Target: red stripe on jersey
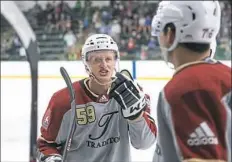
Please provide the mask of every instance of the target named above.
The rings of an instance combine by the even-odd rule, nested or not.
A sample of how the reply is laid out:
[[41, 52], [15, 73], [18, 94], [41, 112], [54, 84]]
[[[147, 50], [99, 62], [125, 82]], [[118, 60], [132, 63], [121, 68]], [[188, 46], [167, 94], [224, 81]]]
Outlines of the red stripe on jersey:
[[147, 104], [146, 109], [145, 107], [145, 112], [143, 113], [143, 117], [144, 117], [151, 131], [151, 132], [155, 134], [156, 137], [157, 133], [157, 128], [154, 120], [150, 115], [150, 96], [146, 94]]
[[144, 112], [143, 116], [145, 119], [151, 131], [151, 132], [155, 134], [156, 137], [157, 134], [157, 129], [155, 124], [156, 123], [149, 118], [151, 118], [148, 114]]

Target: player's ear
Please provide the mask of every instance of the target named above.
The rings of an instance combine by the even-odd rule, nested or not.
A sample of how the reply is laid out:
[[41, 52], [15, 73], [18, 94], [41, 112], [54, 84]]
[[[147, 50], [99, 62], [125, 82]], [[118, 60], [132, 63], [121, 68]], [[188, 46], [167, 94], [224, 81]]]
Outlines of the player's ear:
[[173, 23], [169, 23], [164, 27], [163, 32], [165, 37], [165, 41], [166, 47], [170, 47], [173, 43], [175, 39], [175, 33], [176, 29], [174, 24]]
[[170, 27], [168, 27], [167, 34], [167, 42], [169, 47], [173, 44], [175, 37], [175, 30], [174, 30]]

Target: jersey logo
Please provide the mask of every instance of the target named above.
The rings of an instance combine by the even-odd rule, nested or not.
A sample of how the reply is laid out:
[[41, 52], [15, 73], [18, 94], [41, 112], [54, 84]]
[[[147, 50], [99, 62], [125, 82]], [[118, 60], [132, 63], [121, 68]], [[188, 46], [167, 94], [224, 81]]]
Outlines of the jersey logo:
[[109, 98], [105, 95], [101, 95], [100, 97], [99, 95], [98, 102], [100, 103], [104, 103], [109, 101]]
[[146, 100], [145, 96], [141, 101], [142, 102], [140, 102], [137, 104], [132, 105], [130, 109], [130, 113], [132, 114], [136, 109], [138, 111], [145, 107], [147, 103]]
[[50, 118], [51, 114], [51, 110], [50, 109], [48, 110], [47, 111], [44, 116], [42, 123], [42, 127], [47, 130], [49, 125], [50, 125], [50, 120], [51, 116]]
[[98, 122], [98, 124], [99, 128], [103, 128], [103, 130], [97, 137], [93, 137], [93, 135], [91, 134], [89, 135], [89, 139], [94, 140], [100, 139], [106, 132], [110, 122], [114, 115], [118, 113], [118, 111], [113, 111], [115, 112], [111, 112], [103, 115], [102, 116]]
[[202, 122], [189, 136], [189, 140], [188, 138], [187, 143], [189, 146], [193, 146], [208, 145], [214, 145], [218, 144], [218, 140], [216, 136], [215, 138], [215, 135], [210, 128], [206, 122]]

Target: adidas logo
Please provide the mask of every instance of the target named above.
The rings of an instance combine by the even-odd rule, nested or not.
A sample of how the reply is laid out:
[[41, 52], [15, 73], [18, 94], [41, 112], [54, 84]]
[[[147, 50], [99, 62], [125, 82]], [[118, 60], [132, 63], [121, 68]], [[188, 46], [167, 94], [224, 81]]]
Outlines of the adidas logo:
[[99, 101], [100, 102], [107, 102], [109, 100], [105, 95], [101, 95], [103, 96], [100, 96]]
[[207, 123], [206, 122], [202, 122], [194, 131], [194, 132], [190, 134], [190, 138], [187, 140], [187, 144], [190, 146], [208, 145], [214, 145], [218, 144], [218, 140], [216, 136], [215, 138], [215, 135], [209, 127]]

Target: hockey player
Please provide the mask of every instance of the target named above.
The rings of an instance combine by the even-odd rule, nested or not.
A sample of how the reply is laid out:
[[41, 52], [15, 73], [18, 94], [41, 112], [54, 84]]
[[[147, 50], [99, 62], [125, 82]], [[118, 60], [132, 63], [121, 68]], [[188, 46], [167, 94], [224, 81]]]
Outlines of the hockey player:
[[[69, 162], [73, 161], [88, 162], [130, 162], [130, 142], [135, 149], [147, 149], [155, 142], [156, 136], [156, 127], [153, 119], [150, 115], [149, 96], [144, 94], [140, 87], [130, 78], [118, 72], [115, 73], [115, 69], [118, 69], [119, 56], [118, 46], [110, 36], [103, 34], [94, 34], [87, 39], [82, 49], [82, 58], [89, 77], [73, 83], [76, 95], [76, 128], [73, 137], [70, 151], [68, 151], [66, 161]], [[71, 114], [68, 89], [64, 88], [56, 92], [52, 97], [43, 118], [41, 130], [41, 135], [38, 139], [38, 148], [39, 152], [38, 159], [43, 162], [62, 162], [62, 152], [69, 132], [68, 128], [71, 123], [70, 118]]]
[[152, 35], [158, 38], [162, 54], [166, 62], [173, 65], [175, 72], [172, 78], [160, 93], [157, 106], [158, 133], [157, 138], [157, 147], [156, 147], [153, 162], [231, 162], [231, 68], [211, 58], [214, 50], [210, 50], [210, 45], [216, 39], [220, 26], [221, 11], [218, 1], [162, 1], [159, 6], [157, 12], [152, 21]]

